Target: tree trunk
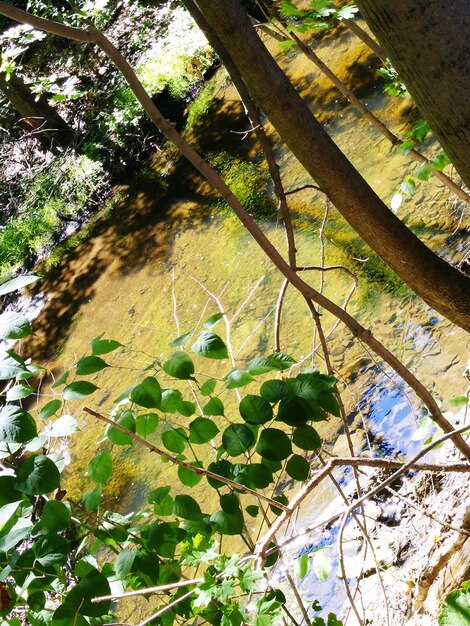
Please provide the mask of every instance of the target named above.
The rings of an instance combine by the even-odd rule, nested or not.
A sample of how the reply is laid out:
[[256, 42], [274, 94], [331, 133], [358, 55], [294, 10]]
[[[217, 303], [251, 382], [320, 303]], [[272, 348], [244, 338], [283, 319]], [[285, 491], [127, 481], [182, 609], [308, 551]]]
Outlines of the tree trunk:
[[470, 100], [469, 96], [470, 74], [470, 9], [468, 0], [412, 0], [357, 0], [360, 11], [392, 62], [423, 115], [430, 125], [466, 185], [470, 187]]
[[470, 280], [431, 251], [393, 214], [368, 185], [330, 138], [311, 113], [290, 82], [263, 45], [237, 0], [197, 0], [197, 4], [210, 26], [217, 34], [238, 68], [254, 100], [271, 122], [282, 139], [354, 229], [406, 284], [434, 308], [456, 324], [470, 331]]
[[46, 149], [51, 149], [55, 145], [64, 148], [70, 144], [74, 137], [74, 131], [56, 111], [47, 103], [46, 99], [42, 96], [37, 100], [26, 83], [19, 76], [11, 75], [8, 81], [0, 71], [0, 90], [4, 95], [21, 118], [20, 122], [22, 127], [32, 132]]

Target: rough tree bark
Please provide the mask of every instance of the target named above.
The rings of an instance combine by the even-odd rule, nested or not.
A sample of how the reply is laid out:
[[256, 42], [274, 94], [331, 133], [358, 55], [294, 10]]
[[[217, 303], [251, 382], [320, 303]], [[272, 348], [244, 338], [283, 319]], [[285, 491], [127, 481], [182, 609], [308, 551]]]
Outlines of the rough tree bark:
[[74, 137], [74, 131], [66, 122], [47, 102], [43, 96], [37, 99], [28, 86], [20, 77], [13, 75], [7, 81], [4, 74], [0, 73], [0, 90], [15, 110], [20, 116], [20, 123], [23, 128], [34, 133], [34, 135], [47, 150], [56, 146], [64, 148], [70, 144]]
[[362, 15], [386, 52], [417, 104], [420, 110], [432, 128], [466, 185], [470, 187], [470, 100], [469, 96], [470, 74], [470, 12], [468, 0], [432, 0], [356, 0]]
[[470, 280], [431, 251], [394, 215], [367, 184], [313, 116], [288, 79], [266, 49], [237, 0], [198, 0], [197, 4], [211, 28], [215, 31], [237, 67], [254, 100], [271, 122], [282, 139], [354, 229], [406, 284], [434, 308], [463, 328], [470, 330]]

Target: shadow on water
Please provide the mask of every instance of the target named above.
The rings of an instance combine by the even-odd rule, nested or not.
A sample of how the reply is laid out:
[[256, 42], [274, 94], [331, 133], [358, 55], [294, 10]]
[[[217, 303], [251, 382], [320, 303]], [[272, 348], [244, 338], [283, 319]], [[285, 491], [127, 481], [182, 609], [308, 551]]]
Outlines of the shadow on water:
[[[47, 293], [47, 299], [35, 324], [37, 330], [35, 336], [24, 342], [23, 349], [31, 358], [45, 360], [57, 353], [82, 305], [91, 300], [96, 292], [96, 282], [105, 275], [129, 275], [158, 260], [167, 261], [171, 254], [174, 234], [183, 230], [201, 228], [214, 209], [213, 205], [216, 195], [195, 169], [183, 157], [177, 156], [165, 181], [165, 188], [157, 181], [136, 179], [118, 189], [120, 198], [116, 200], [109, 214], [93, 226], [86, 240], [73, 250], [65, 255], [58, 266], [50, 270], [44, 278], [32, 287], [33, 298], [40, 292]], [[200, 150], [223, 148], [225, 152], [246, 153], [253, 149], [253, 140], [242, 141], [239, 133], [246, 130], [246, 120], [239, 102], [229, 102], [220, 108], [211, 118], [210, 127], [205, 128], [198, 141]], [[156, 167], [163, 157], [163, 153], [157, 156]]]

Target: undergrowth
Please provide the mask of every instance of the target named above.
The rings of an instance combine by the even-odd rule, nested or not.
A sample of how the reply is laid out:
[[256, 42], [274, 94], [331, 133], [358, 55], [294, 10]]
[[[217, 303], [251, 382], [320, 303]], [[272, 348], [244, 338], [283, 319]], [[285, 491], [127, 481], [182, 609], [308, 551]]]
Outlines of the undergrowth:
[[108, 178], [101, 164], [85, 156], [76, 156], [70, 152], [54, 158], [51, 163], [21, 177], [21, 187], [15, 208], [0, 226], [0, 276], [10, 273], [22, 265], [29, 265], [49, 251], [54, 243], [58, 241], [66, 229], [66, 223], [71, 230], [77, 226], [103, 196], [108, 186]]

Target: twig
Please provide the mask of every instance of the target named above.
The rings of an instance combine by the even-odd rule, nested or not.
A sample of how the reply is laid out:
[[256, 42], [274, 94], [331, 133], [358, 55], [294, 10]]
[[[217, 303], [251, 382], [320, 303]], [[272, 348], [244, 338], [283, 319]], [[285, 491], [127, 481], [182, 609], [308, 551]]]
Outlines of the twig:
[[[349, 516], [352, 511], [367, 500], [372, 498], [398, 479], [404, 473], [409, 470], [414, 469], [418, 461], [430, 451], [437, 446], [446, 441], [451, 437], [451, 433], [446, 433], [431, 443], [416, 454], [413, 458], [398, 469], [390, 476], [350, 505], [342, 515], [342, 519], [338, 536], [338, 544], [340, 548], [343, 541], [344, 530]], [[461, 433], [469, 430], [469, 426], [467, 425], [455, 431]], [[444, 469], [436, 471], [445, 471]]]
[[204, 578], [197, 578], [190, 580], [185, 580], [163, 585], [141, 589], [123, 593], [97, 597], [90, 600], [94, 603], [100, 602], [108, 600], [112, 600], [141, 595], [144, 595], [150, 593], [156, 593], [190, 585], [196, 585], [204, 581]]
[[470, 536], [470, 532], [463, 528], [456, 527], [449, 523], [441, 519], [428, 511], [424, 510], [424, 509], [389, 486], [390, 487], [385, 488], [394, 496], [401, 500], [405, 503], [412, 508], [416, 510], [422, 515], [428, 517], [442, 526], [450, 529], [458, 533]]
[[230, 324], [233, 324], [236, 319], [257, 290], [264, 279], [266, 275], [262, 275], [251, 290], [250, 291], [248, 295], [230, 319]]
[[[385, 459], [379, 458], [375, 459], [358, 457], [349, 458], [337, 457], [330, 459], [304, 486], [292, 500], [289, 506], [274, 522], [268, 532], [258, 544], [256, 554], [263, 557], [266, 553], [266, 546], [271, 542], [272, 538], [312, 490], [322, 482], [324, 478], [330, 474], [334, 467], [341, 466], [349, 466], [358, 467], [363, 466], [387, 469], [398, 469], [395, 473], [376, 487], [359, 498], [346, 512], [358, 507], [364, 501], [371, 498], [394, 481], [396, 477], [409, 470], [420, 471], [452, 472], [463, 473], [470, 472], [470, 463], [441, 464], [437, 463], [417, 463], [419, 459], [438, 444], [450, 438], [451, 434], [447, 433], [425, 448], [409, 462], [402, 462], [392, 459]], [[463, 432], [470, 429], [468, 424], [456, 432]], [[344, 511], [336, 515], [335, 520], [345, 513]]]
[[197, 589], [193, 589], [184, 594], [178, 597], [174, 600], [158, 611], [138, 624], [138, 626], [145, 626], [149, 624], [165, 613], [172, 608], [192, 595]]
[[291, 190], [285, 191], [286, 196], [298, 193], [307, 189], [313, 189], [321, 193], [325, 193], [321, 190], [321, 188], [316, 185], [312, 184], [306, 184]]
[[178, 317], [177, 312], [177, 303], [175, 291], [175, 272], [173, 267], [172, 272], [172, 291], [173, 311], [173, 315], [175, 322], [176, 327], [177, 337], [179, 337], [181, 333], [180, 330], [180, 326]]
[[275, 311], [274, 332], [274, 351], [279, 353], [280, 349], [280, 323], [281, 317], [282, 307], [289, 282], [286, 278], [284, 280], [278, 294]]

